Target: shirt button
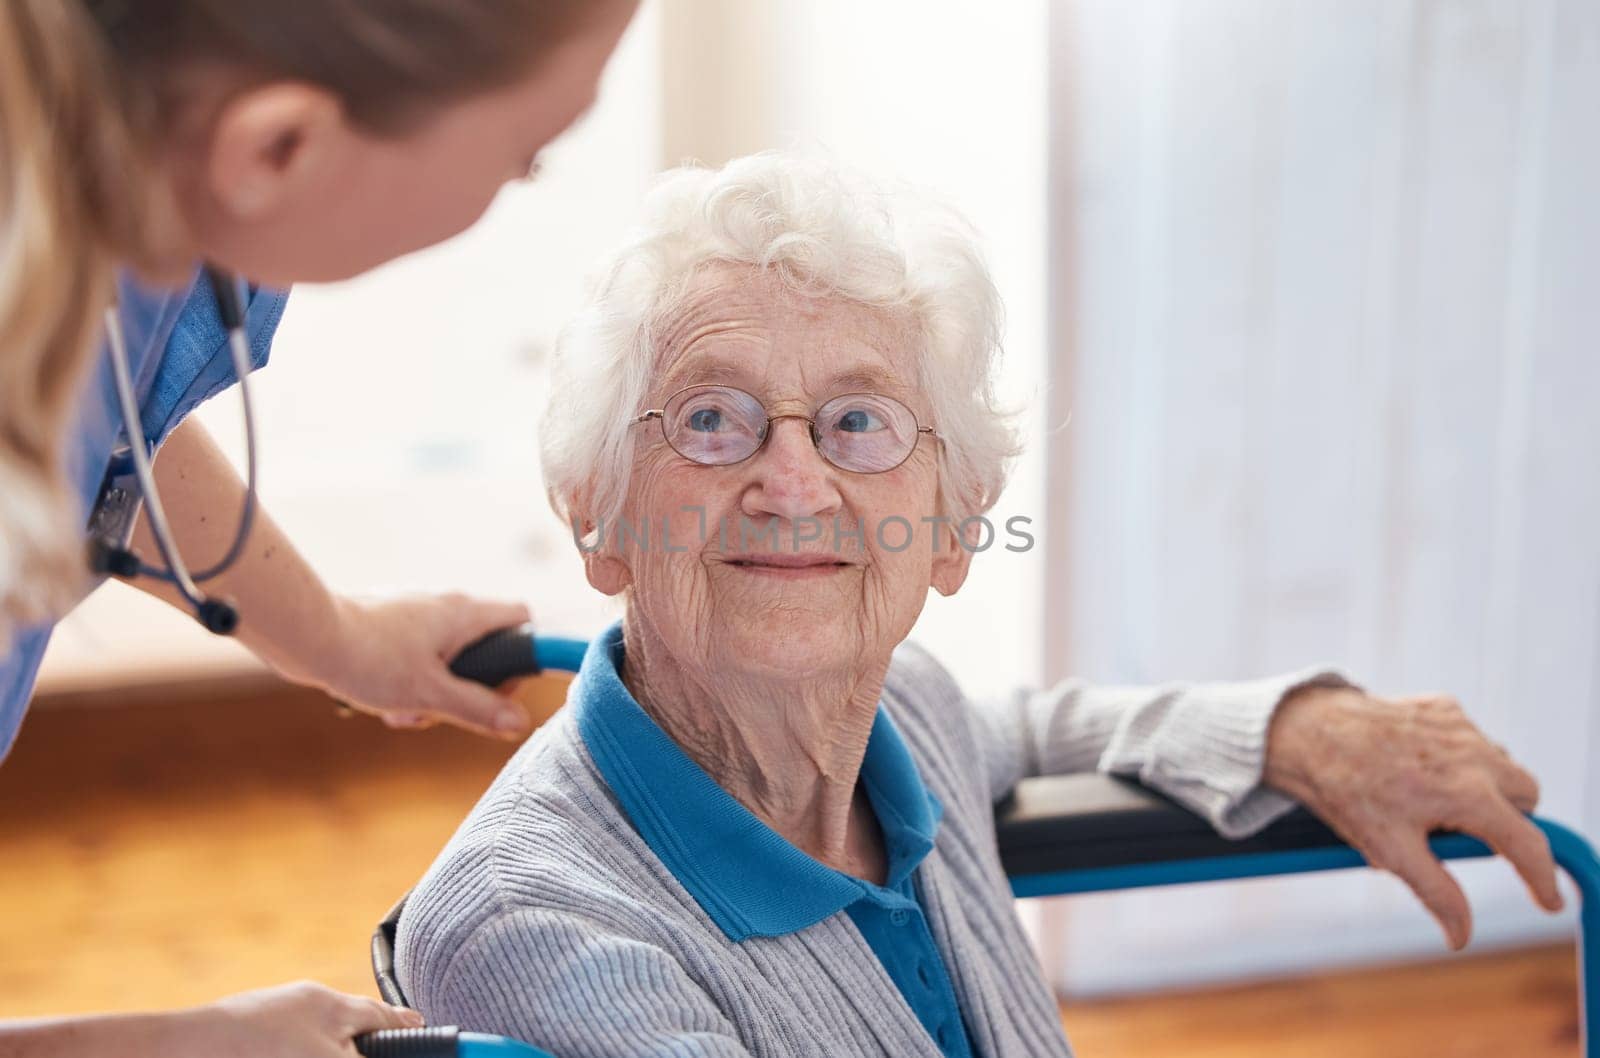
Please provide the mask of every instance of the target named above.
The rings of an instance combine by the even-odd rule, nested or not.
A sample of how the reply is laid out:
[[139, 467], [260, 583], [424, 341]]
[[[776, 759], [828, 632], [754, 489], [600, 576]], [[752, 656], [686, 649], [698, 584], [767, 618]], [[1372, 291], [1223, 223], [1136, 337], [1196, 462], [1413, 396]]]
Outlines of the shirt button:
[[924, 987], [932, 988], [932, 981], [926, 963], [919, 963], [917, 967], [917, 974], [920, 981]]
[[948, 1023], [939, 1025], [936, 1036], [937, 1041], [941, 1048], [947, 1048], [949, 1044], [949, 1028]]
[[893, 925], [898, 926], [904, 926], [909, 923], [911, 916], [909, 911], [903, 908], [895, 908], [890, 915], [890, 920]]

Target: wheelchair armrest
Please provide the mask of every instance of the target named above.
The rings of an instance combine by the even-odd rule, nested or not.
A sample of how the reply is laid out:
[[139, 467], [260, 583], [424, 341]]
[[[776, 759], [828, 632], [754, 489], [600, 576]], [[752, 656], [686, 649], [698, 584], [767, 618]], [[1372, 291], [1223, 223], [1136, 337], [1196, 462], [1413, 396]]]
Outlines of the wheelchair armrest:
[[396, 975], [394, 959], [398, 923], [409, 895], [409, 890], [389, 910], [373, 931], [370, 944], [371, 962], [378, 991], [385, 1002], [395, 1006], [406, 1007], [410, 1004], [400, 986]]
[[[1251, 837], [1238, 840], [1222, 838], [1206, 821], [1176, 803], [1129, 780], [1093, 774], [1026, 779], [996, 811], [996, 827], [1001, 858], [1016, 897], [1032, 897], [1364, 867], [1362, 856], [1306, 810], [1295, 810]], [[1536, 817], [1532, 821], [1545, 832], [1557, 860], [1588, 893], [1600, 890], [1600, 864], [1582, 837], [1559, 825]], [[1485, 843], [1460, 833], [1438, 832], [1429, 837], [1429, 848], [1439, 859], [1461, 859], [1493, 855]]]
[[1257, 834], [1239, 841], [1222, 838], [1206, 820], [1166, 797], [1130, 780], [1097, 773], [1028, 778], [996, 809], [996, 829], [1001, 860], [1009, 876], [1121, 867], [1226, 856], [1346, 846], [1343, 840], [1305, 809], [1296, 809]]

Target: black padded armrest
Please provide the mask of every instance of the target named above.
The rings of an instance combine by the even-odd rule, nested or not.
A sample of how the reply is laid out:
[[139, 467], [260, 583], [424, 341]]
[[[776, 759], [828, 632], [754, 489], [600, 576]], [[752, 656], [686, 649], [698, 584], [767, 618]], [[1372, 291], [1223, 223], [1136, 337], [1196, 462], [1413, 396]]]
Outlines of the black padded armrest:
[[996, 820], [999, 851], [1008, 876], [1208, 858], [1252, 852], [1275, 852], [1345, 845], [1334, 832], [1304, 809], [1297, 809], [1252, 837], [1236, 841], [1220, 837], [1206, 820], [1165, 797], [1130, 780], [1094, 773], [1025, 779], [997, 809]]

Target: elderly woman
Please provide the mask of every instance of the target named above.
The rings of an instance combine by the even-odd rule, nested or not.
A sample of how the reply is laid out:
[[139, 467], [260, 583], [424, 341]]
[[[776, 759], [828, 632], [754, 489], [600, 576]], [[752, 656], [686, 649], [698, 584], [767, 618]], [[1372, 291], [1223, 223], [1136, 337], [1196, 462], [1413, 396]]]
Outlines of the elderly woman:
[[1520, 815], [1537, 800], [1536, 783], [1443, 699], [1375, 700], [1329, 672], [1310, 671], [1245, 683], [1107, 689], [1074, 682], [981, 707], [970, 701], [932, 655], [905, 641], [931, 588], [950, 595], [963, 585], [982, 527], [970, 519], [995, 501], [1015, 441], [990, 387], [998, 351], [998, 302], [969, 230], [943, 210], [856, 184], [818, 163], [768, 155], [667, 175], [651, 196], [645, 229], [615, 259], [561, 345], [542, 446], [555, 507], [575, 525], [590, 584], [625, 601], [623, 620], [594, 640], [564, 707], [508, 764], [407, 903], [396, 952], [402, 985], [429, 1019], [517, 1036], [565, 1058], [584, 1056], [1068, 1055], [1058, 1012], [1017, 919], [996, 849], [992, 807], [1024, 776], [1096, 769], [1136, 776], [1207, 816], [1226, 835], [1247, 835], [1300, 799], [1415, 888], [1459, 946], [1469, 929], [1465, 899], [1424, 844], [1429, 828], [1447, 823], [1484, 836], [1517, 865], [1541, 904], [1560, 904], [1544, 837]]

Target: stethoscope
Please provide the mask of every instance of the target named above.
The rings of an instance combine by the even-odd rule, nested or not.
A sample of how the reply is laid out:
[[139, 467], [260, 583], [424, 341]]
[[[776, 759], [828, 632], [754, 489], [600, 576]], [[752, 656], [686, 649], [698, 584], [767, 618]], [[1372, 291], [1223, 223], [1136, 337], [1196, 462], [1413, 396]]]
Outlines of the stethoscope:
[[115, 305], [106, 312], [107, 345], [132, 467], [149, 524], [164, 566], [147, 565], [128, 545], [133, 521], [130, 512], [120, 538], [91, 530], [89, 566], [94, 571], [127, 580], [142, 576], [169, 582], [177, 588], [203, 627], [218, 635], [232, 635], [239, 623], [238, 609], [230, 600], [204, 593], [198, 586], [223, 574], [239, 560], [250, 534], [257, 507], [256, 474], [256, 432], [248, 378], [251, 366], [241, 281], [230, 273], [208, 266], [203, 271], [215, 294], [243, 404], [246, 439], [246, 490], [238, 525], [230, 547], [221, 560], [206, 569], [190, 572], [173, 538], [153, 475], [150, 447], [147, 443], [128, 361], [126, 342]]

